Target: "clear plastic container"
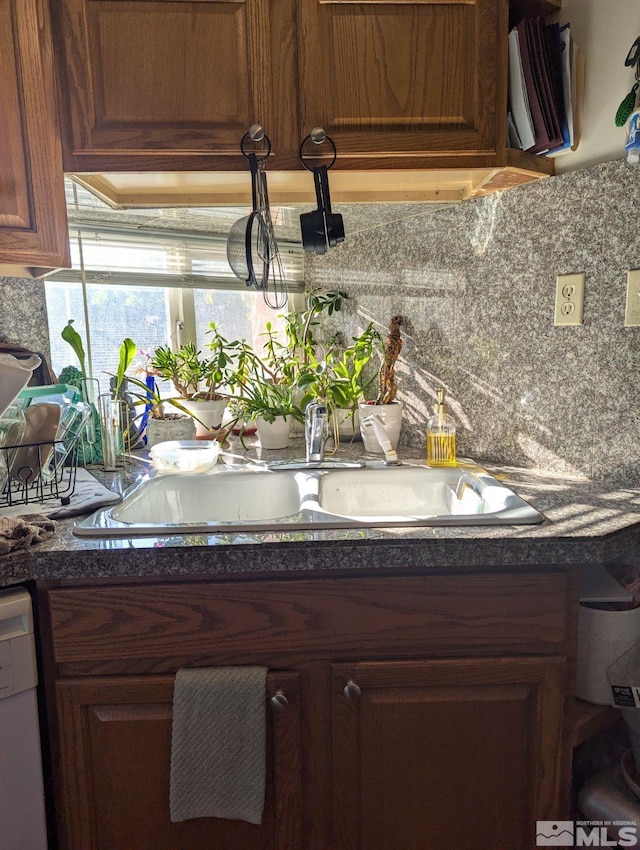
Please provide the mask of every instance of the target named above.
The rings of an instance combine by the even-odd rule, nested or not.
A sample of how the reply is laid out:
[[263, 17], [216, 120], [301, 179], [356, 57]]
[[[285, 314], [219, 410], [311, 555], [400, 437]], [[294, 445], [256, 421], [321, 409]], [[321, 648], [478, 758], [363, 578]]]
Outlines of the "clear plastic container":
[[211, 471], [215, 467], [220, 450], [219, 442], [213, 441], [194, 440], [190, 441], [169, 441], [154, 445], [149, 454], [154, 468], [163, 473], [203, 473]]

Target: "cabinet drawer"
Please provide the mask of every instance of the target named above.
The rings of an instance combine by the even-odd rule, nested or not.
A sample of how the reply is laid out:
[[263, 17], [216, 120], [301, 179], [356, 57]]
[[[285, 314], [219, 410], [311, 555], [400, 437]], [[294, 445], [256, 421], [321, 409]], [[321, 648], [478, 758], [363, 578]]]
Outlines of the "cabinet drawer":
[[564, 653], [569, 629], [569, 579], [565, 573], [318, 579], [284, 581], [168, 583], [55, 589], [48, 592], [54, 655], [59, 676], [95, 673], [171, 672], [184, 665], [265, 663], [284, 666], [314, 659], [392, 658], [497, 653]]

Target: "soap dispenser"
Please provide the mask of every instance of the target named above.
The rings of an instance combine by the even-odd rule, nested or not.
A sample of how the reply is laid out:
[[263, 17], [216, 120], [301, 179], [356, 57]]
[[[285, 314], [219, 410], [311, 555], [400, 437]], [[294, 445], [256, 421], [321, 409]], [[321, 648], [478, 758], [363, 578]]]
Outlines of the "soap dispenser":
[[434, 416], [429, 419], [427, 426], [427, 462], [432, 466], [456, 466], [456, 428], [454, 420], [447, 412], [447, 406], [445, 402], [445, 389], [439, 389], [437, 393], [438, 397], [438, 402]]

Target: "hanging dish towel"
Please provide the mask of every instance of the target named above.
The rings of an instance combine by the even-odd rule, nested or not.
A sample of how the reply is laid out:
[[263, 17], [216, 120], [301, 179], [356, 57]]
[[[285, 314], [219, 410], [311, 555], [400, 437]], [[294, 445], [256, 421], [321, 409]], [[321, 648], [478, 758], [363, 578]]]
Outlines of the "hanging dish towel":
[[229, 667], [225, 668], [191, 668], [177, 671], [174, 688], [170, 785], [170, 815], [173, 822], [202, 817], [216, 817], [261, 824], [264, 805], [266, 766], [266, 667]]

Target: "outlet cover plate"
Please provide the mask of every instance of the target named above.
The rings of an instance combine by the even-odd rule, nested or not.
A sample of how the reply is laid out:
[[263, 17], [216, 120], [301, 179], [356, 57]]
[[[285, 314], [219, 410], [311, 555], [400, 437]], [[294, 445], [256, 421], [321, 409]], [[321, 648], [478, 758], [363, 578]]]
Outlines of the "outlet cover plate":
[[585, 285], [585, 273], [558, 275], [556, 281], [556, 291], [554, 325], [559, 326], [579, 326], [583, 324], [584, 289]]
[[625, 318], [625, 327], [640, 327], [640, 270], [629, 270], [627, 274], [627, 289]]

